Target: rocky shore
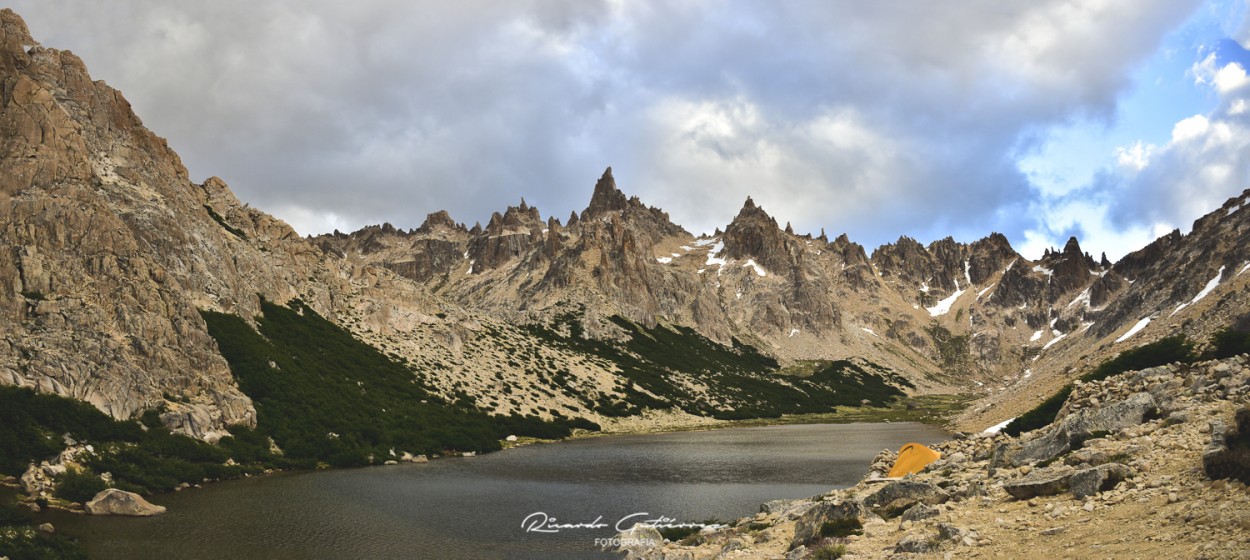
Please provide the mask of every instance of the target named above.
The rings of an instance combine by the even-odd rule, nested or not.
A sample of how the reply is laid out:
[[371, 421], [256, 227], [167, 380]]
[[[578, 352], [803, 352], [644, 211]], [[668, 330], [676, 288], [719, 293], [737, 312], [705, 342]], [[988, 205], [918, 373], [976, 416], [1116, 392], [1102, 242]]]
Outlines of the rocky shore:
[[627, 558], [635, 560], [898, 558], [1250, 558], [1250, 505], [1244, 447], [1228, 450], [1250, 430], [1250, 413], [1235, 414], [1250, 404], [1250, 356], [1186, 365], [1170, 365], [1122, 374], [1099, 382], [1078, 384], [1052, 425], [1014, 437], [1000, 434], [959, 435], [934, 447], [943, 457], [919, 473], [900, 480], [882, 480], [894, 459], [894, 451], [883, 451], [859, 484], [809, 499], [765, 503], [754, 517], [739, 519], [727, 528], [709, 531], [674, 542], [665, 541], [655, 529], [638, 526], [620, 535]]

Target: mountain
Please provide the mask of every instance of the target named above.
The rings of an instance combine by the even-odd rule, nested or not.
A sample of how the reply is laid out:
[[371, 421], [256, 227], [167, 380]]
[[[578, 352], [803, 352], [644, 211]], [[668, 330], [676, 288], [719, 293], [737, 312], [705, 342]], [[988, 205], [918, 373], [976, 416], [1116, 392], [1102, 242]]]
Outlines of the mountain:
[[816, 360], [865, 359], [902, 374], [922, 391], [978, 391], [992, 407], [964, 420], [989, 424], [1031, 407], [1038, 391], [1052, 391], [1078, 372], [1137, 345], [1177, 332], [1200, 342], [1232, 322], [1246, 309], [1247, 215], [1238, 211], [1248, 198], [1246, 192], [1196, 222], [1188, 235], [1175, 231], [1114, 264], [1085, 252], [1076, 237], [1032, 262], [1015, 251], [1005, 236], [995, 233], [969, 244], [943, 238], [926, 246], [905, 236], [870, 253], [843, 235], [833, 239], [795, 234], [748, 198], [734, 220], [712, 236], [695, 236], [670, 222], [666, 214], [620, 192], [609, 168], [597, 182], [587, 208], [564, 223], [524, 203], [495, 214], [487, 228], [458, 226], [444, 211], [432, 214], [420, 228], [404, 232], [388, 224], [313, 239], [324, 251], [354, 264], [385, 267], [467, 308], [519, 323], [543, 320], [573, 305], [586, 309], [587, 328], [594, 336], [616, 336], [600, 319], [618, 315], [645, 325], [684, 325], [721, 344], [741, 339], [788, 363]]
[[259, 393], [241, 390], [240, 366], [226, 357], [207, 320], [229, 315], [262, 332], [288, 313], [328, 322], [406, 367], [429, 394], [493, 414], [586, 419], [606, 427], [639, 420], [644, 410], [666, 411], [659, 421], [777, 415], [880, 401], [902, 393], [979, 392], [987, 398], [961, 421], [982, 426], [1016, 415], [1090, 366], [1124, 349], [1177, 332], [1202, 341], [1247, 310], [1247, 192], [1195, 223], [1191, 234], [1174, 232], [1113, 264], [1086, 253], [1075, 238], [1035, 262], [1023, 258], [1000, 233], [966, 244], [948, 238], [925, 245], [907, 237], [869, 252], [846, 237], [798, 235], [749, 198], [724, 231], [696, 236], [618, 187], [609, 167], [595, 183], [586, 207], [562, 220], [521, 201], [471, 228], [439, 210], [408, 231], [388, 224], [302, 239], [284, 222], [240, 202], [221, 178], [195, 182], [167, 142], [146, 129], [121, 93], [92, 78], [74, 54], [39, 46], [16, 13], [0, 11], [0, 166], [0, 246], [12, 257], [0, 261], [0, 382], [89, 402], [116, 419], [130, 419], [154, 408], [172, 430], [213, 441], [234, 426], [257, 426]]

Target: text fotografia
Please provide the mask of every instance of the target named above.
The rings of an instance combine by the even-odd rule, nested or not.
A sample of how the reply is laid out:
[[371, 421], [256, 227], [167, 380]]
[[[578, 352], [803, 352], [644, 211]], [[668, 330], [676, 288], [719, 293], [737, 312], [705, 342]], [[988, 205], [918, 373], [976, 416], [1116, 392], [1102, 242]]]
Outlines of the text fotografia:
[[558, 533], [571, 530], [590, 530], [612, 528], [619, 532], [627, 530], [635, 525], [658, 529], [672, 529], [676, 528], [719, 529], [728, 526], [715, 523], [704, 523], [682, 522], [662, 515], [653, 517], [649, 513], [643, 512], [630, 514], [620, 518], [612, 525], [604, 521], [603, 516], [599, 516], [591, 522], [564, 522], [544, 512], [536, 512], [528, 515], [523, 521], [521, 527], [528, 533]]

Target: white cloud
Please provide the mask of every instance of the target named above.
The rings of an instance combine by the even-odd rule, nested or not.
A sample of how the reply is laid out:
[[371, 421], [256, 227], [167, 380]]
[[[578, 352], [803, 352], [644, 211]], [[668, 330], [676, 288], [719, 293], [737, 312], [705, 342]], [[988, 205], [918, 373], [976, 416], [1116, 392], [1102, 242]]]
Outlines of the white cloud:
[[1194, 116], [1181, 120], [1174, 126], [1171, 137], [1172, 144], [1177, 144], [1189, 141], [1193, 139], [1202, 137], [1210, 127], [1209, 122], [1205, 116], [1201, 115], [1194, 115]]
[[1047, 247], [1055, 246], [1069, 234], [1081, 232], [1082, 247], [1092, 251], [1105, 250], [1114, 259], [1174, 229], [1188, 231], [1193, 220], [1216, 209], [1228, 198], [1250, 187], [1250, 129], [1243, 117], [1250, 97], [1250, 88], [1245, 88], [1246, 78], [1240, 65], [1231, 63], [1221, 66], [1213, 54], [1190, 68], [1196, 84], [1208, 87], [1218, 99], [1215, 109], [1204, 115], [1195, 115], [1175, 122], [1168, 143], [1156, 146], [1140, 141], [1116, 150], [1116, 167], [1108, 169], [1091, 183], [1062, 197], [1041, 197], [1034, 210], [1043, 217], [1042, 223], [1026, 232], [1026, 248], [1034, 254]]
[[[1036, 132], [1080, 118], [1110, 121], [1135, 69], [1198, 5], [1192, 0], [1002, 3], [996, 0], [936, 4], [814, 1], [790, 3], [539, 0], [420, 3], [378, 0], [245, 2], [16, 0], [12, 4], [46, 45], [76, 50], [96, 75], [124, 91], [148, 126], [169, 139], [196, 177], [219, 175], [245, 200], [290, 221], [303, 234], [387, 221], [412, 228], [430, 211], [446, 208], [469, 224], [522, 197], [559, 217], [584, 203], [599, 171], [611, 164], [622, 188], [668, 210], [675, 221], [702, 230], [725, 224], [748, 194], [800, 231], [846, 232], [870, 246], [905, 234], [927, 240], [952, 234], [967, 240], [997, 230], [1018, 239], [1034, 220], [1029, 199], [1036, 192], [1015, 163]], [[1144, 174], [1160, 166], [1162, 154], [1142, 147], [1115, 155]], [[1243, 91], [1244, 73], [1213, 67], [1208, 79], [1222, 92]], [[1207, 145], [1218, 131], [1213, 118], [1211, 129], [1190, 139]]]
[[1128, 170], [1135, 171], [1139, 171], [1145, 168], [1149, 163], [1150, 158], [1156, 147], [1139, 141], [1130, 146], [1117, 148], [1116, 153], [1118, 165]]
[[1219, 67], [1216, 53], [1212, 52], [1201, 61], [1194, 64], [1191, 68], [1196, 84], [1211, 84], [1218, 94], [1227, 94], [1246, 85], [1250, 80], [1241, 64], [1235, 62], [1231, 62]]

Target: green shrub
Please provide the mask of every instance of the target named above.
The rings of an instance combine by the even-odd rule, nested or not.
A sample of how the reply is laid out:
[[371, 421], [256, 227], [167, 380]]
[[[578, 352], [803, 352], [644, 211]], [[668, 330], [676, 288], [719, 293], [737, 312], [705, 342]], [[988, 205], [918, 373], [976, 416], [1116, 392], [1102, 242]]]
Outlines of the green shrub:
[[1210, 358], [1215, 359], [1224, 359], [1238, 355], [1250, 353], [1250, 333], [1229, 327], [1216, 332], [1211, 338]]
[[88, 470], [80, 470], [71, 468], [57, 479], [55, 495], [59, 498], [72, 502], [86, 503], [92, 499], [100, 492], [108, 488], [103, 480]]
[[839, 543], [825, 544], [814, 549], [808, 557], [811, 560], [840, 560], [846, 553], [846, 545]]

